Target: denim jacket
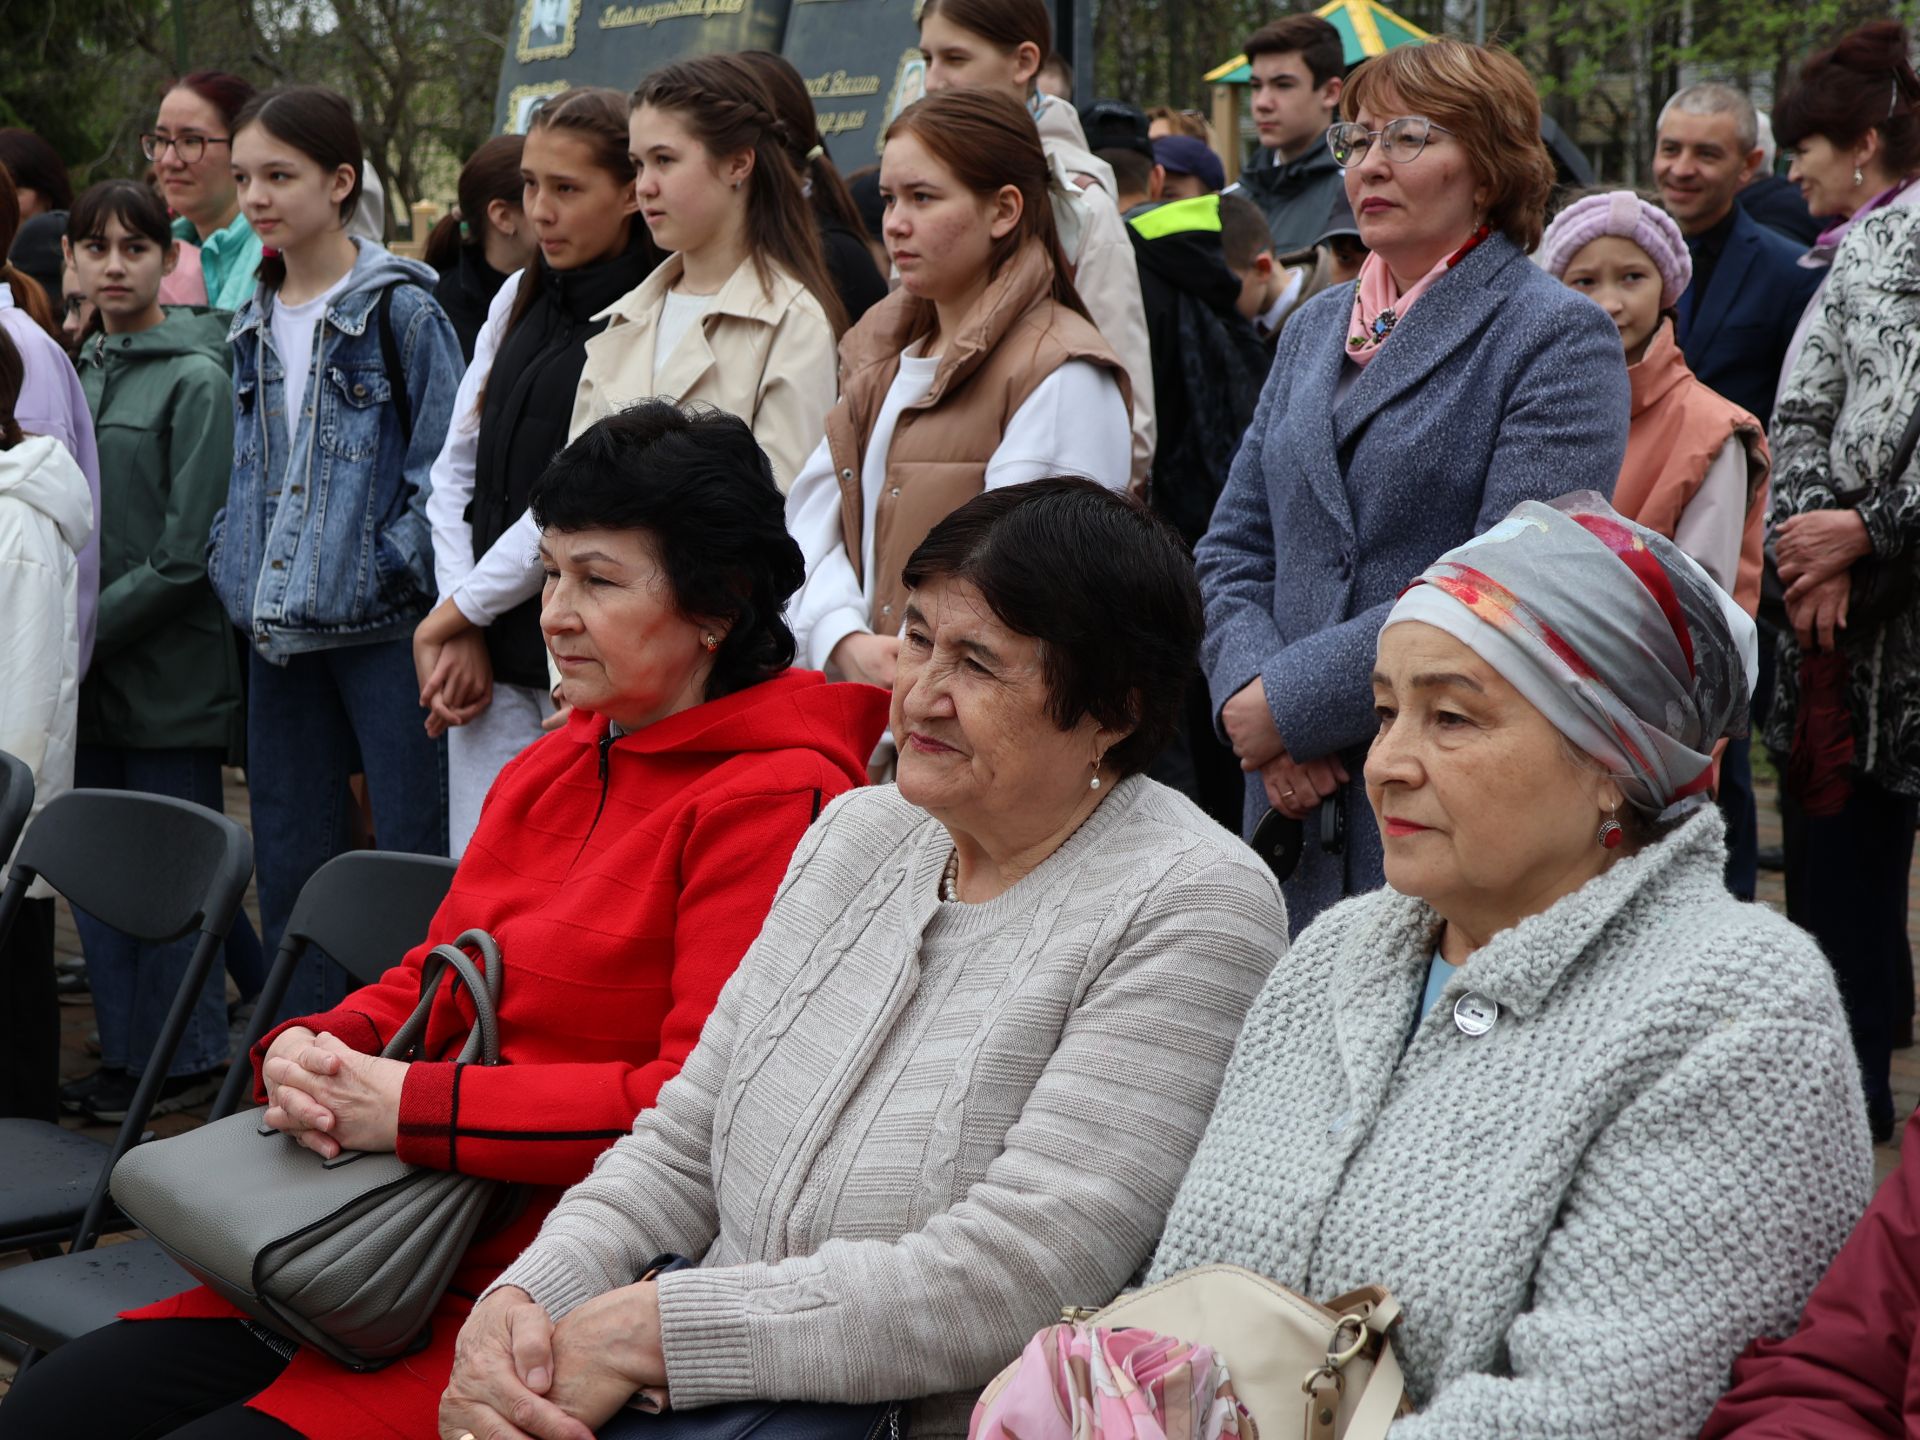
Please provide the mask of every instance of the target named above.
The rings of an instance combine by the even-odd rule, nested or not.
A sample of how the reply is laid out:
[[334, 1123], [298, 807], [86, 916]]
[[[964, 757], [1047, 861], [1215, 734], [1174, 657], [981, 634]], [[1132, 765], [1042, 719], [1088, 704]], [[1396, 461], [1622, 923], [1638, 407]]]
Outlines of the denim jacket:
[[[283, 363], [274, 348], [270, 320], [274, 294], [259, 288], [234, 318], [231, 330], [236, 426], [233, 467], [225, 508], [213, 523], [208, 575], [227, 613], [265, 659], [282, 664], [296, 653], [404, 637], [432, 605], [435, 591], [430, 532], [425, 513], [430, 468], [443, 442], [464, 365], [455, 332], [429, 291], [436, 277], [428, 267], [357, 239], [359, 253], [348, 284], [326, 307], [300, 408], [310, 423], [290, 426]], [[390, 320], [412, 409], [411, 440], [405, 439], [383, 359], [377, 312], [381, 292], [391, 286]]]

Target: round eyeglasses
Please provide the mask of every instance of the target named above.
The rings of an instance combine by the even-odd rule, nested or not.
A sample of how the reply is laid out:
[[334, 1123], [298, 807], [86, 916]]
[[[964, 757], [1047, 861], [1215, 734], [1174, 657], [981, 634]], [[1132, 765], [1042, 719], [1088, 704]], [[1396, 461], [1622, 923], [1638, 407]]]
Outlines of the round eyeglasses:
[[188, 166], [197, 163], [203, 156], [208, 144], [230, 144], [230, 137], [216, 137], [191, 134], [176, 136], [148, 133], [140, 137], [141, 152], [148, 161], [157, 162], [169, 147], [173, 148], [179, 160]]
[[1453, 133], [1421, 116], [1404, 116], [1390, 122], [1379, 131], [1370, 131], [1363, 125], [1353, 122], [1336, 123], [1325, 132], [1328, 147], [1337, 165], [1344, 169], [1360, 165], [1376, 140], [1380, 143], [1383, 155], [1391, 162], [1405, 164], [1417, 159], [1425, 148], [1431, 135]]

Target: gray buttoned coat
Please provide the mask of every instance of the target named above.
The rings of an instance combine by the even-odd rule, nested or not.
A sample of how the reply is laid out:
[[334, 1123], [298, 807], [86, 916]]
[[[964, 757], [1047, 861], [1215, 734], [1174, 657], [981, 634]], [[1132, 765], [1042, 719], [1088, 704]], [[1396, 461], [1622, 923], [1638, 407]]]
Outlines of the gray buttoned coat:
[[[1624, 859], [1577, 891], [1494, 936], [1452, 973], [1432, 1010], [1420, 1010], [1441, 919], [1426, 903], [1382, 889], [1323, 915], [1276, 967], [1246, 1021], [1210, 1124], [1170, 1213], [1150, 1278], [1217, 1261], [1243, 1265], [1323, 1300], [1363, 1284], [1385, 1284], [1406, 1307], [1394, 1344], [1419, 1414], [1393, 1423], [1390, 1440], [1693, 1440], [1726, 1382], [1732, 1360], [1753, 1336], [1786, 1334], [1869, 1198], [1873, 1167], [1858, 1070], [1831, 970], [1812, 938], [1763, 906], [1735, 901], [1723, 887], [1723, 821], [1706, 806], [1666, 840]], [[1494, 1023], [1478, 1036], [1457, 1024], [1455, 1006], [1470, 994]]]
[[[1295, 933], [1335, 900], [1382, 884], [1382, 847], [1360, 783], [1364, 748], [1374, 729], [1369, 681], [1379, 629], [1399, 591], [1439, 555], [1489, 527], [1520, 502], [1589, 489], [1611, 496], [1625, 450], [1631, 398], [1622, 347], [1613, 323], [1597, 305], [1538, 270], [1506, 237], [1494, 234], [1423, 295], [1337, 404], [1354, 292], [1352, 283], [1323, 292], [1287, 322], [1257, 411], [1195, 557], [1207, 609], [1203, 659], [1216, 719], [1226, 700], [1259, 676], [1282, 739], [1297, 760], [1342, 754], [1354, 782], [1326, 803], [1344, 811], [1345, 853], [1323, 851], [1319, 814], [1308, 818], [1306, 848], [1285, 893]], [[1257, 776], [1247, 786], [1246, 833], [1268, 809]]]

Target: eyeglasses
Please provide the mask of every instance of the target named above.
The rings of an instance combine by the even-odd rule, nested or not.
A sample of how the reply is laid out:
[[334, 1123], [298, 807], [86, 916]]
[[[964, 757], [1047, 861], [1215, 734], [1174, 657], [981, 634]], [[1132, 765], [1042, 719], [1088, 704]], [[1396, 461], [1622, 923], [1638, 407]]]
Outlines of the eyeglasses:
[[1410, 163], [1421, 155], [1432, 133], [1453, 134], [1422, 116], [1405, 116], [1393, 120], [1380, 130], [1372, 132], [1356, 122], [1337, 123], [1327, 128], [1326, 138], [1329, 149], [1337, 165], [1344, 169], [1361, 164], [1376, 139], [1381, 142], [1382, 153], [1389, 161], [1399, 164]]
[[191, 134], [176, 136], [147, 133], [140, 136], [140, 144], [143, 155], [149, 162], [157, 162], [169, 147], [173, 148], [179, 160], [188, 165], [196, 163], [203, 157], [207, 144], [230, 144], [230, 137], [216, 137]]

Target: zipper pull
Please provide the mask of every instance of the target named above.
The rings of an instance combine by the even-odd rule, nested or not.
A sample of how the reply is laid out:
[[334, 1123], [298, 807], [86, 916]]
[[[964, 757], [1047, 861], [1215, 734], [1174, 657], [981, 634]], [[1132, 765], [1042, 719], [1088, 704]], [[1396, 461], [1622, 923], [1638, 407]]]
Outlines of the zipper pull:
[[604, 788], [609, 778], [609, 758], [611, 746], [615, 738], [610, 730], [598, 741], [598, 777]]

